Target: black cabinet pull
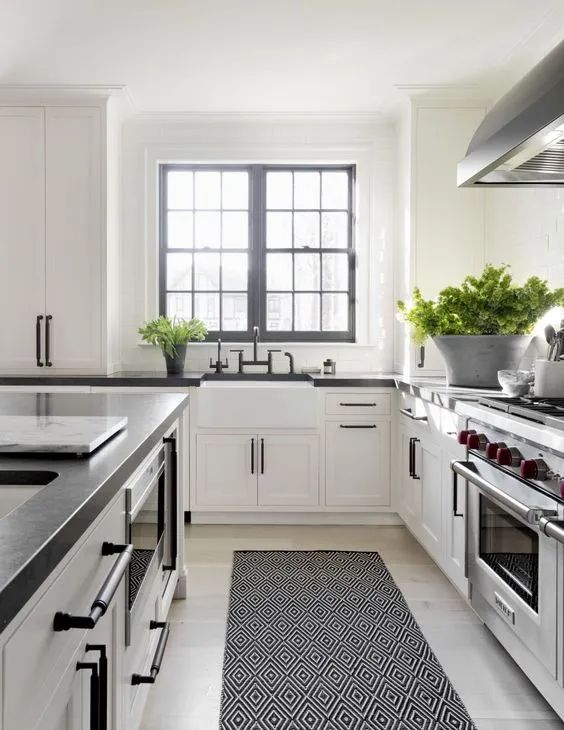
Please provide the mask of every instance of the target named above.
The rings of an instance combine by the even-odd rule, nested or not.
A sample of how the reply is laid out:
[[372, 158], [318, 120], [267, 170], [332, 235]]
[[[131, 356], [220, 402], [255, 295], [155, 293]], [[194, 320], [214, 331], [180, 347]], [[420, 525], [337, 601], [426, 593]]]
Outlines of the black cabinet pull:
[[94, 662], [78, 662], [76, 666], [76, 671], [87, 670], [91, 672], [90, 679], [90, 730], [101, 730], [100, 725], [100, 715], [99, 711], [100, 705], [100, 680], [98, 668], [98, 664]]
[[[53, 626], [54, 631], [66, 631], [73, 628], [88, 629], [94, 628], [99, 620], [105, 613], [123, 577], [131, 559], [134, 545], [127, 544], [117, 559], [93, 602], [88, 616], [76, 616], [63, 612], [57, 612], [54, 617]], [[103, 545], [102, 554], [107, 554]]]
[[50, 323], [52, 319], [52, 315], [46, 315], [45, 340], [45, 365], [48, 367], [52, 367], [52, 363], [50, 359]]
[[170, 531], [170, 565], [163, 565], [163, 570], [172, 571], [176, 570], [178, 553], [178, 475], [177, 471], [178, 463], [176, 444], [176, 437], [168, 437], [163, 439], [164, 443], [169, 445], [169, 463], [168, 476], [170, 480], [170, 487], [169, 491], [170, 503], [170, 523], [168, 527]]
[[264, 442], [264, 438], [261, 438], [261, 474], [264, 474], [265, 456]]
[[376, 429], [378, 425], [372, 424], [340, 424], [339, 428], [346, 429]]
[[374, 402], [361, 403], [361, 402], [357, 403], [345, 402], [341, 402], [340, 401], [339, 406], [346, 407], [375, 407], [377, 404]]
[[417, 365], [418, 368], [424, 368], [425, 364], [425, 357], [426, 353], [424, 345], [421, 345], [419, 351], [419, 361]]
[[453, 485], [452, 483], [453, 491], [453, 517], [464, 517], [464, 514], [458, 512], [458, 477], [457, 473], [453, 470]]
[[168, 622], [162, 622], [150, 621], [150, 630], [159, 629], [163, 629], [158, 642], [153, 660], [151, 666], [149, 675], [132, 674], [131, 685], [148, 684], [154, 684], [157, 676], [160, 670], [170, 632], [170, 627]]
[[43, 367], [44, 364], [41, 359], [41, 322], [43, 319], [43, 315], [37, 315], [36, 320], [36, 363], [37, 367]]
[[251, 474], [255, 474], [254, 470], [255, 453], [255, 441], [253, 437], [251, 440]]
[[100, 656], [98, 662], [99, 685], [98, 690], [99, 722], [98, 724], [99, 730], [107, 730], [108, 724], [108, 662], [106, 646], [102, 644], [86, 644], [85, 649], [86, 652], [93, 651], [99, 652]]
[[416, 480], [420, 480], [420, 477], [417, 473], [416, 464], [416, 444], [421, 440], [416, 437], [410, 437], [410, 477]]

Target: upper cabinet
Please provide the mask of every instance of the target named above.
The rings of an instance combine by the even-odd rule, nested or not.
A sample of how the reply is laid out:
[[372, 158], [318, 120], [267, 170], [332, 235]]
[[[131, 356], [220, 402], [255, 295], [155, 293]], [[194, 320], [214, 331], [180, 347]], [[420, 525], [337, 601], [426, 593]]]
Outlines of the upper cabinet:
[[[461, 189], [456, 186], [457, 163], [464, 157], [468, 144], [486, 111], [484, 101], [451, 91], [411, 89], [398, 121], [398, 243], [395, 267], [395, 281], [398, 298], [409, 298], [413, 287], [420, 287], [425, 298], [434, 297], [442, 288], [459, 283], [466, 275], [479, 272], [484, 263], [485, 227], [485, 191], [475, 189]], [[444, 374], [442, 359], [431, 341], [427, 343], [423, 360], [419, 348], [410, 343], [408, 328], [398, 322], [395, 358], [395, 367], [407, 374]]]
[[119, 231], [116, 181], [119, 167], [119, 146], [111, 141], [118, 138], [111, 126], [118, 124], [113, 115], [111, 98], [93, 98], [39, 106], [0, 106], [0, 243], [3, 264], [0, 268], [0, 373], [105, 373], [114, 370], [118, 360], [118, 312]]

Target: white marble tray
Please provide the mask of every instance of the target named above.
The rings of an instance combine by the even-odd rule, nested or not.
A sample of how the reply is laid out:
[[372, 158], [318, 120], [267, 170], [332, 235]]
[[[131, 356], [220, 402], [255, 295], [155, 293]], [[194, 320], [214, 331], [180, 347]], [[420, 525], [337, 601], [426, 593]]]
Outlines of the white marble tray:
[[73, 453], [87, 454], [92, 452], [118, 431], [127, 426], [128, 417], [80, 416], [21, 416], [0, 415], [0, 453], [40, 452]]

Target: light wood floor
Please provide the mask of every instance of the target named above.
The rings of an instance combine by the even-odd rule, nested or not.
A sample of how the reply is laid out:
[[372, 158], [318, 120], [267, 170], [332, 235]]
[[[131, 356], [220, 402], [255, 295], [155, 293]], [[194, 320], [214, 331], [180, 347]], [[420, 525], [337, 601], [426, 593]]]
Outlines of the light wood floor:
[[497, 642], [481, 624], [447, 580], [404, 527], [314, 526], [198, 526], [187, 526], [186, 560], [188, 569], [188, 600], [174, 602], [170, 614], [171, 634], [162, 669], [148, 699], [142, 730], [217, 730], [218, 723], [223, 650], [232, 554], [236, 549], [346, 549], [375, 550], [379, 552], [406, 598], [426, 637], [480, 730], [562, 730], [564, 725]]

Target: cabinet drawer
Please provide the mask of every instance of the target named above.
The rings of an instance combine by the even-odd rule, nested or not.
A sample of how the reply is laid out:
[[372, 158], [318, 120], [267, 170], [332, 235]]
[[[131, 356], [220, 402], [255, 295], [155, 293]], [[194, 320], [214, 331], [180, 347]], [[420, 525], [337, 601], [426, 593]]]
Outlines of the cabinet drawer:
[[388, 394], [365, 392], [361, 393], [349, 393], [327, 394], [325, 404], [325, 411], [326, 415], [356, 416], [363, 415], [390, 415], [391, 411], [391, 396]]
[[65, 668], [87, 632], [81, 629], [58, 632], [53, 631], [53, 620], [57, 610], [79, 615], [87, 615], [95, 597], [118, 556], [102, 556], [102, 545], [104, 541], [123, 543], [125, 534], [124, 497], [122, 493], [101, 521], [42, 597], [5, 646], [4, 651], [4, 704], [5, 730], [18, 730], [34, 726], [53, 694]]

